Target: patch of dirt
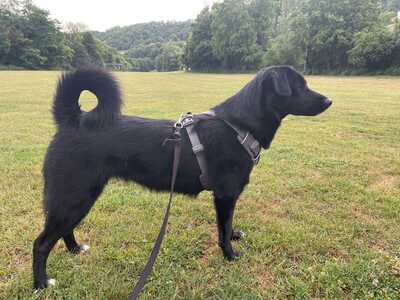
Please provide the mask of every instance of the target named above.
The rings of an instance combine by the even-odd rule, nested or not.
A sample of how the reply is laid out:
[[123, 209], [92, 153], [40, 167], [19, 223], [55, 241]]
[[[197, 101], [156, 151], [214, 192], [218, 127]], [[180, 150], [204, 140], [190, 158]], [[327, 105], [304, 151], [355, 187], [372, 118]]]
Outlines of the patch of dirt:
[[328, 250], [329, 255], [336, 258], [342, 258], [344, 257], [343, 253], [338, 249], [335, 248]]
[[400, 177], [398, 176], [384, 175], [382, 175], [373, 183], [370, 186], [371, 189], [376, 190], [387, 192], [391, 192], [392, 191], [396, 188], [400, 188]]
[[393, 273], [395, 276], [400, 277], [400, 259], [396, 259], [392, 268]]
[[212, 256], [217, 255], [219, 250], [218, 241], [218, 235], [217, 231], [216, 226], [209, 226], [210, 237], [208, 241], [205, 243], [203, 251], [201, 256], [200, 259], [201, 264], [206, 265], [207, 265], [210, 256]]
[[[272, 201], [264, 201], [266, 202], [257, 201], [253, 202], [253, 206], [257, 209], [255, 211], [259, 214], [263, 215], [267, 215], [271, 210], [274, 210], [280, 207], [281, 205], [281, 201], [279, 200], [274, 200]], [[251, 203], [250, 201], [244, 200], [243, 202]], [[237, 206], [240, 207], [240, 205]]]
[[387, 257], [391, 257], [391, 254], [389, 250], [388, 249], [387, 245], [380, 241], [372, 243], [371, 248], [376, 252], [382, 255]]
[[355, 219], [356, 219], [362, 223], [367, 225], [378, 226], [379, 226], [379, 222], [377, 218], [371, 214], [369, 214], [364, 211], [358, 207], [352, 207], [351, 210], [351, 212]]
[[255, 276], [257, 285], [258, 285], [261, 290], [265, 290], [266, 289], [270, 286], [273, 281], [273, 276], [268, 271], [264, 270], [263, 270], [259, 272], [256, 272]]
[[12, 252], [8, 254], [9, 258], [9, 260], [8, 264], [4, 267], [4, 272], [0, 272], [0, 282], [3, 281], [8, 281], [13, 279], [17, 276], [16, 273], [21, 269], [26, 269], [30, 267], [31, 257], [31, 252], [21, 246], [16, 246], [12, 251]]

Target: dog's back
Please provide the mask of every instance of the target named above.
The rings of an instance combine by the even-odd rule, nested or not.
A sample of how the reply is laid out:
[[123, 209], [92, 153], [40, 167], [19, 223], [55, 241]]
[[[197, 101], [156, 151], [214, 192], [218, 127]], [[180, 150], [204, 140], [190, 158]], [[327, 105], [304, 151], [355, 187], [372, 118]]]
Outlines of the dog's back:
[[[51, 142], [46, 154], [43, 170], [45, 184], [44, 195], [44, 207], [47, 212], [53, 212], [82, 198], [89, 199], [94, 199], [98, 197], [107, 181], [112, 177], [116, 177], [134, 181], [155, 190], [168, 190], [170, 182], [170, 169], [173, 146], [162, 147], [163, 141], [170, 135], [173, 122], [168, 120], [156, 120], [122, 115], [120, 111], [122, 101], [120, 92], [117, 82], [111, 74], [103, 69], [93, 68], [84, 68], [71, 73], [66, 73], [60, 78], [54, 98], [53, 111], [54, 118], [57, 125], [57, 132]], [[192, 173], [198, 171], [198, 167], [193, 159], [189, 143], [183, 143], [182, 160], [188, 167], [180, 172], [177, 184], [177, 190], [187, 194], [197, 194], [201, 191], [201, 187]], [[97, 96], [98, 104], [92, 111], [85, 112], [80, 109], [79, 102], [79, 96], [83, 90], [88, 90]], [[59, 196], [61, 190], [63, 197]]]

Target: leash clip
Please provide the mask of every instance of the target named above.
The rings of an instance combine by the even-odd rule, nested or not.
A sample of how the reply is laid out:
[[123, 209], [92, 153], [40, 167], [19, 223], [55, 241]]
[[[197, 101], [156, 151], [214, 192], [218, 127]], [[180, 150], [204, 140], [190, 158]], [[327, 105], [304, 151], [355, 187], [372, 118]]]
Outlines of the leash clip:
[[168, 144], [169, 143], [177, 144], [181, 142], [181, 132], [180, 134], [181, 129], [193, 123], [194, 122], [193, 117], [193, 113], [192, 115], [189, 111], [188, 113], [184, 114], [181, 115], [177, 122], [175, 122], [173, 126], [171, 135], [164, 140], [162, 146], [164, 146]]

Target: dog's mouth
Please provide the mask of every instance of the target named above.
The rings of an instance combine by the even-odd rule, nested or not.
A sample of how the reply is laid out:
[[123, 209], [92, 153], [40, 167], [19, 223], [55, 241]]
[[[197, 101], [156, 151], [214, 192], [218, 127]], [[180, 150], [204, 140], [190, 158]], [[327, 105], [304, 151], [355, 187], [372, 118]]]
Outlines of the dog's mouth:
[[331, 99], [326, 98], [321, 101], [319, 101], [313, 105], [313, 107], [304, 115], [314, 116], [318, 115], [322, 113], [328, 109], [333, 103]]
[[333, 102], [329, 98], [325, 98], [323, 101], [322, 106], [322, 110], [321, 110], [316, 114], [319, 114], [325, 111], [331, 106], [332, 106]]
[[333, 103], [329, 98], [324, 98], [323, 100], [319, 99], [315, 102], [311, 103], [300, 110], [296, 110], [292, 112], [290, 113], [294, 115], [314, 116], [321, 114], [323, 112], [329, 108]]

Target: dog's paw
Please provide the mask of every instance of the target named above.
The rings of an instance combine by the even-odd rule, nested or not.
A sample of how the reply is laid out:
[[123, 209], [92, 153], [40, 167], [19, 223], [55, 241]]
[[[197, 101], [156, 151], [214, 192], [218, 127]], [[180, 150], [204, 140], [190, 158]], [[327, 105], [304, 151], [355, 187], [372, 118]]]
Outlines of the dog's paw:
[[225, 256], [226, 259], [231, 262], [236, 260], [243, 256], [244, 253], [242, 252], [235, 252], [235, 251], [231, 253], [226, 255]]
[[47, 280], [47, 287], [55, 286], [56, 284], [56, 280], [52, 278], [51, 278]]
[[232, 233], [231, 241], [232, 240], [237, 241], [244, 237], [245, 235], [246, 234], [242, 231], [238, 230], [234, 230]]
[[78, 245], [72, 249], [69, 250], [70, 253], [74, 254], [78, 254], [87, 252], [90, 248], [90, 246], [85, 244], [81, 245]]
[[88, 251], [90, 248], [90, 246], [86, 244], [84, 244], [80, 246], [80, 253], [84, 253]]
[[38, 290], [47, 288], [48, 287], [52, 287], [56, 285], [56, 280], [52, 278], [49, 278], [49, 279], [38, 282], [35, 282], [34, 286], [35, 292], [36, 294], [38, 291]]

